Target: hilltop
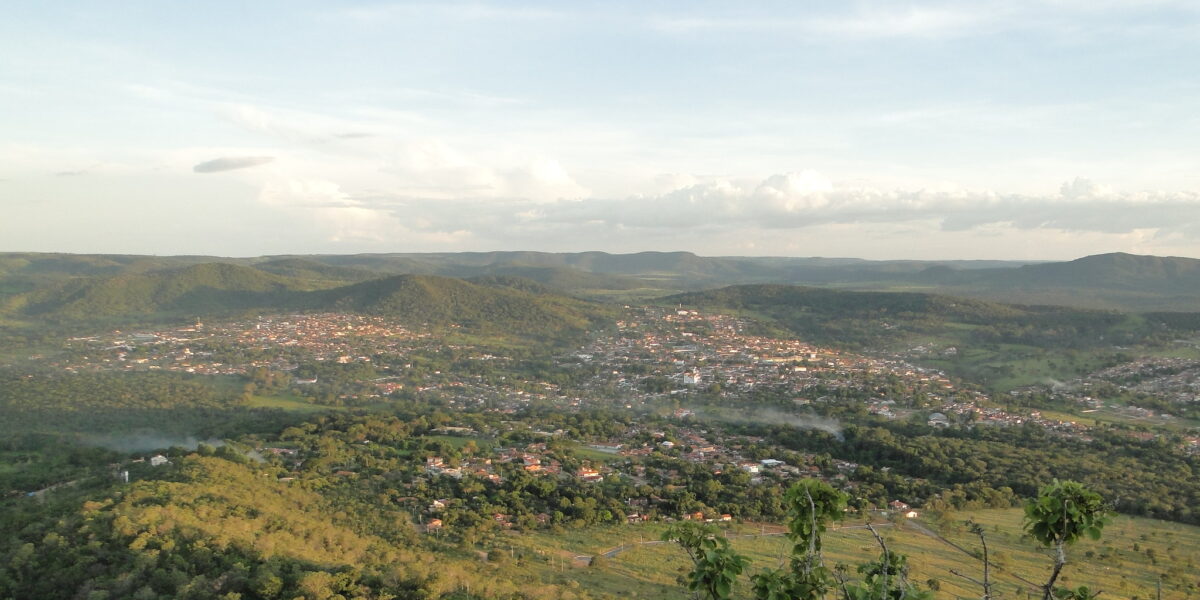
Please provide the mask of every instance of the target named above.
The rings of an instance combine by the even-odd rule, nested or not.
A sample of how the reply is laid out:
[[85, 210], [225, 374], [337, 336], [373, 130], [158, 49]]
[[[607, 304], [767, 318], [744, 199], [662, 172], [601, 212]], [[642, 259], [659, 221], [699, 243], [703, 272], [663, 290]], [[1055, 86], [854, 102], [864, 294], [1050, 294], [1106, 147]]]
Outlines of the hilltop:
[[[143, 273], [128, 272], [110, 276], [70, 278], [9, 297], [4, 311], [10, 318], [29, 323], [81, 326], [100, 326], [177, 321], [183, 319], [224, 317], [256, 313], [339, 311], [392, 316], [413, 324], [458, 325], [480, 331], [555, 338], [581, 332], [606, 322], [606, 308], [567, 296], [532, 281], [511, 279], [475, 282], [430, 275], [400, 275], [379, 277], [376, 273], [286, 258], [263, 265], [279, 273], [228, 263], [207, 263]], [[345, 283], [346, 279], [360, 279], [376, 277], [355, 283]]]
[[400, 275], [306, 294], [298, 302], [308, 310], [332, 310], [393, 316], [409, 322], [435, 324], [455, 324], [478, 329], [499, 329], [534, 334], [553, 334], [568, 331], [583, 331], [603, 320], [604, 311], [598, 306], [531, 286], [521, 289], [506, 285], [488, 285], [457, 279], [424, 275]]
[[1023, 265], [1015, 268], [995, 270], [958, 270], [946, 268], [928, 268], [917, 275], [916, 283], [929, 286], [931, 291], [1014, 302], [1068, 305], [1082, 307], [1127, 310], [1191, 311], [1200, 305], [1200, 260], [1190, 258], [1145, 256], [1122, 253], [1112, 253], [1085, 257], [1065, 262]]
[[162, 314], [180, 316], [203, 316], [274, 305], [287, 305], [288, 292], [310, 289], [311, 284], [303, 280], [285, 277], [246, 267], [222, 263], [207, 263], [197, 265], [148, 273], [124, 273], [110, 277], [71, 280], [36, 291], [28, 297], [21, 313], [26, 316], [57, 321], [73, 321], [149, 317]]
[[282, 276], [299, 279], [335, 282], [358, 282], [380, 277], [380, 273], [362, 268], [348, 267], [327, 264], [309, 259], [301, 258], [275, 258], [268, 260], [254, 263], [253, 267], [258, 270]]

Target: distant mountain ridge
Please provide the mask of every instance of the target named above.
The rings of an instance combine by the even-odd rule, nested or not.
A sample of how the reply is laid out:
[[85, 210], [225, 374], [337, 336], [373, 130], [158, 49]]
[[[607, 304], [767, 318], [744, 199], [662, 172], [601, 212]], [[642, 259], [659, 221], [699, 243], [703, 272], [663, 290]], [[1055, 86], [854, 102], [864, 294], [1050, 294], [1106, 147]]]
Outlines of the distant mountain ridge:
[[1108, 287], [1116, 289], [1140, 290], [1150, 286], [1160, 289], [1182, 293], [1200, 292], [1200, 260], [1190, 258], [1146, 256], [1123, 253], [1112, 253], [1085, 257], [1067, 262], [1021, 266], [1012, 272], [1012, 281], [1029, 285], [1076, 286]]
[[207, 263], [221, 263], [252, 268], [290, 281], [284, 287], [322, 288], [363, 282], [391, 275], [432, 275], [457, 278], [522, 277], [563, 293], [590, 298], [605, 298], [623, 295], [643, 298], [742, 284], [773, 283], [868, 291], [919, 291], [1023, 304], [1047, 304], [1134, 311], [1200, 311], [1200, 259], [1146, 256], [1123, 253], [1100, 254], [1064, 262], [943, 260], [939, 261], [893, 260], [876, 261], [850, 258], [704, 257], [688, 252], [643, 252], [623, 255], [600, 252], [556, 253], [524, 251], [326, 255], [287, 255], [246, 258], [183, 256], [85, 255], [18, 253], [0, 254], [0, 310], [27, 301], [17, 296], [54, 285], [79, 285], [78, 280], [133, 274], [150, 274]]

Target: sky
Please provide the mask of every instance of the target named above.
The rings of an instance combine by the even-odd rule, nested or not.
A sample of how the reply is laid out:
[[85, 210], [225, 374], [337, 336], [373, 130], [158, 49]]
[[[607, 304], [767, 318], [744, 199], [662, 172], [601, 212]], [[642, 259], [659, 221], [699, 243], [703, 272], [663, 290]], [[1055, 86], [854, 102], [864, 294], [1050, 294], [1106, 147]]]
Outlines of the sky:
[[1066, 259], [1112, 251], [1200, 257], [1200, 1], [1100, 0], [929, 2], [395, 2], [7, 2], [0, 23], [0, 251], [223, 255], [514, 250], [623, 252], [685, 250], [703, 255], [842, 256], [878, 259]]

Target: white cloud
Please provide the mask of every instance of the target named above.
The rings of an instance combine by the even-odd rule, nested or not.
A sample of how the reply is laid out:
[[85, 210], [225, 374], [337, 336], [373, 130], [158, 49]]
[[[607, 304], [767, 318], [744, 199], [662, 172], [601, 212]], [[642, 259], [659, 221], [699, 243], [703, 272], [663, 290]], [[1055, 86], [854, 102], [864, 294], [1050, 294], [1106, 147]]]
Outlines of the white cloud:
[[332, 117], [321, 114], [248, 105], [225, 105], [220, 113], [241, 127], [293, 147], [290, 174], [297, 178], [319, 177], [346, 182], [358, 191], [382, 190], [385, 195], [448, 199], [463, 198], [518, 198], [542, 202], [589, 196], [589, 191], [577, 182], [561, 162], [537, 149], [515, 145], [488, 147], [476, 139], [466, 138], [459, 144], [451, 136], [417, 132], [428, 128], [417, 119], [397, 119], [394, 111], [362, 110], [348, 117]]
[[659, 195], [609, 199], [594, 198], [537, 202], [527, 199], [488, 201], [459, 200], [440, 202], [414, 200], [380, 207], [402, 215], [420, 214], [428, 229], [444, 231], [466, 229], [485, 237], [511, 235], [533, 236], [542, 231], [574, 231], [582, 238], [602, 239], [605, 231], [642, 231], [645, 236], [664, 232], [707, 232], [791, 230], [802, 232], [816, 226], [919, 223], [934, 224], [944, 232], [978, 231], [995, 226], [1023, 230], [1125, 234], [1140, 230], [1179, 233], [1200, 240], [1200, 211], [1200, 195], [1193, 193], [1120, 193], [1081, 178], [1065, 183], [1057, 193], [1038, 195], [1002, 194], [987, 190], [969, 190], [954, 186], [885, 190], [835, 185], [814, 171], [773, 175], [760, 181], [722, 179], [693, 184]]

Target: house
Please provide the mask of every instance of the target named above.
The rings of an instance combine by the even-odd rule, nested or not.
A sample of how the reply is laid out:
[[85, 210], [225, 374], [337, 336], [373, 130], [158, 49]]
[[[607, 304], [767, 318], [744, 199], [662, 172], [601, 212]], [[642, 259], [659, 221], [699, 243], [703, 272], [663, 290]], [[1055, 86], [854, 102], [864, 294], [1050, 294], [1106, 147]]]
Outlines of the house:
[[430, 520], [426, 527], [426, 531], [433, 531], [441, 529], [443, 525], [442, 519], [435, 519]]
[[936, 412], [931, 414], [927, 422], [930, 427], [949, 427], [950, 423], [949, 419], [942, 413]]
[[911, 519], [920, 517], [918, 511], [912, 510], [911, 510], [903, 514], [905, 517]]
[[154, 456], [150, 458], [150, 465], [156, 467], [171, 463], [164, 455], [159, 454]]
[[591, 482], [602, 481], [603, 477], [600, 472], [593, 468], [584, 467], [579, 470], [578, 475], [580, 479]]
[[907, 511], [910, 507], [905, 503], [898, 500], [894, 500], [888, 503], [888, 505], [892, 509], [900, 511]]

